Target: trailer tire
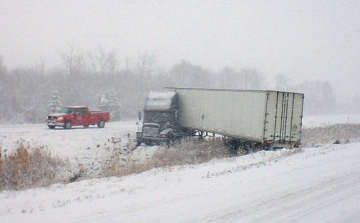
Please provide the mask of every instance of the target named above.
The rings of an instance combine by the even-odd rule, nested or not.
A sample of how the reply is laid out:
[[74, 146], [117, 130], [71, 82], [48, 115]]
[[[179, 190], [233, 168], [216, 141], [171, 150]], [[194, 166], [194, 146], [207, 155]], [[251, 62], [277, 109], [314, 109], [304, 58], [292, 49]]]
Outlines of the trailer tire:
[[105, 124], [105, 120], [104, 119], [100, 119], [98, 123], [97, 122], [97, 127], [100, 128], [104, 128]]
[[66, 121], [64, 124], [63, 128], [66, 129], [71, 129], [72, 125], [71, 121]]
[[48, 124], [48, 128], [51, 129], [55, 129], [55, 126], [49, 126]]
[[152, 146], [153, 145], [151, 141], [147, 140], [145, 140], [144, 143], [146, 146]]
[[83, 125], [84, 128], [88, 128], [90, 126], [88, 125]]

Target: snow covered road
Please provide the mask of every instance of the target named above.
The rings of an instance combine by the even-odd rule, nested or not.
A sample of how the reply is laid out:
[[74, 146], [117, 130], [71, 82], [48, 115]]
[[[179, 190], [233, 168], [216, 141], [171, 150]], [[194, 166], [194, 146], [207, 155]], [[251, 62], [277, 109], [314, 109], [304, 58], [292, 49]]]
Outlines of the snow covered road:
[[124, 177], [117, 177], [87, 180], [66, 185], [56, 185], [46, 188], [40, 188], [14, 192], [5, 191], [0, 193], [0, 222], [358, 222], [360, 206], [358, 202], [360, 198], [360, 142], [343, 145], [329, 145], [319, 148], [306, 148], [301, 152], [290, 155], [288, 150], [272, 151], [264, 151], [240, 157], [217, 160], [201, 165], [152, 170], [141, 174]]

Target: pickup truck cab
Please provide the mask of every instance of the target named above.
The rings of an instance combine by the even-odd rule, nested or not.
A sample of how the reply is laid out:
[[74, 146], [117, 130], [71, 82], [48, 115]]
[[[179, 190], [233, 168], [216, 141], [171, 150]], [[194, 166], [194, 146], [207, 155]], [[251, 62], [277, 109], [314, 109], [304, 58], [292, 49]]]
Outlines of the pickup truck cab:
[[65, 129], [69, 129], [73, 126], [84, 126], [86, 129], [90, 125], [96, 125], [100, 128], [104, 128], [106, 122], [110, 121], [110, 112], [90, 111], [87, 106], [68, 106], [61, 109], [59, 113], [49, 114], [46, 120], [47, 125], [50, 129], [54, 129], [56, 126], [61, 127]]

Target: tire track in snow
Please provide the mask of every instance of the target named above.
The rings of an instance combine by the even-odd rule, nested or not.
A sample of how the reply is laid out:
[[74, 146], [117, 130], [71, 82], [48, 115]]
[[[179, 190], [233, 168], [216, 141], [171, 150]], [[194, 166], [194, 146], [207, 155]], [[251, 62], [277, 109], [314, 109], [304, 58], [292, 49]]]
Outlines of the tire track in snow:
[[252, 202], [248, 207], [239, 208], [234, 211], [218, 217], [214, 216], [209, 220], [203, 222], [237, 222], [241, 219], [241, 222], [295, 222], [299, 219], [303, 219], [323, 209], [347, 199], [351, 198], [355, 195], [360, 195], [360, 175], [360, 171], [356, 171], [338, 178], [328, 180], [294, 192], [278, 194], [267, 198]]

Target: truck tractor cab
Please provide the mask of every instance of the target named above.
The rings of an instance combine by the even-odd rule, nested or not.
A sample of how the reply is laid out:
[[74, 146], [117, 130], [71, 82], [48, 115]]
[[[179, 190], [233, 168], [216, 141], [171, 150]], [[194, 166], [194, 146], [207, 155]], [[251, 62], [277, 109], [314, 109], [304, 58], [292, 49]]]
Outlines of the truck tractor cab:
[[179, 108], [178, 103], [178, 97], [176, 92], [172, 92], [150, 92], [146, 100], [144, 111], [144, 116], [143, 120], [142, 131], [137, 133], [137, 144], [145, 143], [147, 145], [157, 145], [165, 143], [168, 144], [176, 138], [176, 134], [179, 122], [178, 117]]

